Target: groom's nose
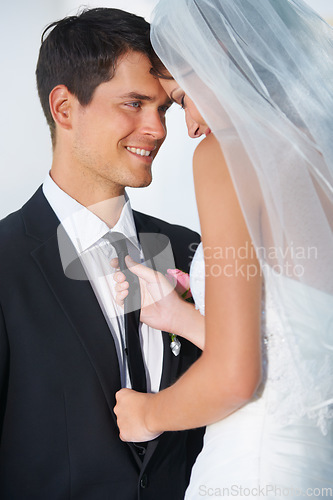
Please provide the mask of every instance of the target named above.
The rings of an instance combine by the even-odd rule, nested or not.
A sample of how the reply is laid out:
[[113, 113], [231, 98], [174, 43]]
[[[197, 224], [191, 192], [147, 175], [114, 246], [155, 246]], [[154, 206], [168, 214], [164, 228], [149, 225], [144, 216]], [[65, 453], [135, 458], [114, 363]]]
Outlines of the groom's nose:
[[166, 129], [165, 118], [157, 109], [156, 111], [152, 111], [144, 117], [142, 129], [144, 134], [151, 135], [156, 140], [164, 140], [166, 136]]

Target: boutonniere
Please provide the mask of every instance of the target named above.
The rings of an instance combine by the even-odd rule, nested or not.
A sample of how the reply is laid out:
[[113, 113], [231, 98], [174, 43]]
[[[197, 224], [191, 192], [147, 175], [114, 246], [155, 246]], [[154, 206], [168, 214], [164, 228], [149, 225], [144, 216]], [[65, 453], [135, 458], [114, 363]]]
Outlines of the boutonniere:
[[[166, 277], [174, 287], [177, 293], [185, 300], [191, 299], [192, 297], [190, 286], [190, 279], [189, 274], [182, 271], [178, 269], [168, 269], [167, 272]], [[181, 347], [181, 343], [175, 334], [169, 334], [171, 342], [170, 343], [170, 348], [172, 352], [175, 356], [179, 355]]]

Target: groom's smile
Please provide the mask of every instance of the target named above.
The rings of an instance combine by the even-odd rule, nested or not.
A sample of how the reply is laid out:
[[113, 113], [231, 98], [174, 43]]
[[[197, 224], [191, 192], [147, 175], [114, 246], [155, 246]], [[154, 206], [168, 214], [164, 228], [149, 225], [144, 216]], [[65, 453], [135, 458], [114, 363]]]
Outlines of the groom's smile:
[[155, 146], [154, 149], [142, 149], [139, 147], [126, 147], [126, 148], [130, 153], [134, 154], [140, 158], [148, 160], [149, 160], [151, 163], [153, 159], [152, 154], [153, 150], [154, 152]]
[[126, 146], [126, 149], [130, 155], [136, 159], [139, 163], [137, 164], [145, 165], [148, 167], [150, 167], [159, 149], [162, 142], [157, 146], [157, 140], [155, 145], [149, 146], [145, 145], [145, 146], [141, 145], [135, 146]]

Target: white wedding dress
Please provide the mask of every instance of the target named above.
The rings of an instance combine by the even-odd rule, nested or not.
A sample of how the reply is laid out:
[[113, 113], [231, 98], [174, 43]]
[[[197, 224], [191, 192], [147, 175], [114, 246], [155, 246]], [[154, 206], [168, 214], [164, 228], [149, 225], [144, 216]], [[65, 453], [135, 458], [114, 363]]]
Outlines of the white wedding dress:
[[[313, 328], [313, 317], [307, 317], [307, 305], [303, 303], [302, 290], [303, 285], [291, 279], [283, 277], [284, 293], [293, 318], [293, 328], [303, 336], [296, 349], [286, 337], [274, 293], [276, 278], [270, 269], [265, 270], [262, 312], [262, 346], [263, 382], [252, 401], [228, 417], [207, 427], [203, 448], [193, 468], [190, 482], [185, 499], [192, 500], [207, 497], [240, 498], [307, 498], [311, 497], [322, 498], [333, 496], [332, 411], [328, 405], [313, 410], [313, 414], [304, 415], [303, 402], [306, 398], [304, 391], [304, 381], [299, 381], [299, 372], [295, 368], [294, 358], [297, 351], [315, 348], [311, 345], [312, 339], [307, 337], [307, 329]], [[203, 251], [200, 243], [193, 260], [190, 273], [192, 294], [197, 308], [204, 314], [204, 287], [205, 271]], [[311, 295], [311, 309], [317, 308], [319, 324], [332, 316], [333, 309], [332, 298], [313, 288]], [[312, 360], [307, 367], [305, 359], [305, 371], [310, 375], [305, 385], [311, 383], [311, 370], [322, 370], [323, 376], [331, 370], [322, 359], [314, 364]]]

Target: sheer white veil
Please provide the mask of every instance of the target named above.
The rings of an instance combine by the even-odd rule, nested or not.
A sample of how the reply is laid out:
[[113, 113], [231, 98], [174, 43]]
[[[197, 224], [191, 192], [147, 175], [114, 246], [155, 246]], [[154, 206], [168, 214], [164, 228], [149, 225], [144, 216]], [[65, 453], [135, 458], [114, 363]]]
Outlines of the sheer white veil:
[[324, 432], [327, 419], [333, 416], [330, 408], [333, 399], [333, 30], [301, 0], [160, 0], [153, 14], [151, 37], [154, 50], [178, 83], [193, 100], [220, 143], [232, 177], [263, 272], [273, 291], [279, 312], [285, 323], [285, 341], [289, 343], [293, 357], [297, 385], [289, 389], [297, 404], [296, 413], [314, 418]]

